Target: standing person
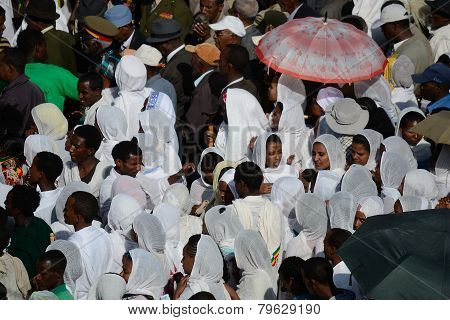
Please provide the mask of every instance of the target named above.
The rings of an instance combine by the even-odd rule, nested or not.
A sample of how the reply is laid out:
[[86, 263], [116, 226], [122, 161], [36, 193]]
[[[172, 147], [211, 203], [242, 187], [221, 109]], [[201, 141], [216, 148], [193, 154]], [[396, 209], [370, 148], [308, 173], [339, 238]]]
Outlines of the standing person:
[[77, 299], [86, 299], [90, 288], [98, 279], [104, 273], [109, 271], [113, 254], [113, 249], [111, 241], [107, 233], [103, 229], [92, 226], [92, 222], [98, 215], [98, 204], [96, 198], [90, 193], [80, 191], [72, 194], [67, 200], [64, 211], [64, 217], [67, 224], [73, 225], [75, 232], [68, 240], [76, 245], [79, 249], [81, 254], [83, 270], [83, 274], [76, 282], [76, 290], [73, 296]]
[[290, 20], [308, 17], [320, 17], [320, 14], [318, 13], [312, 8], [307, 5], [304, 0], [278, 0], [278, 2], [283, 12], [288, 12], [289, 16], [288, 20]]
[[5, 110], [5, 108], [12, 108], [20, 113], [21, 119], [20, 127], [18, 130], [19, 135], [22, 135], [29, 126], [31, 118], [30, 116], [32, 108], [44, 102], [44, 96], [39, 87], [32, 83], [25, 74], [26, 58], [22, 51], [16, 48], [5, 48], [0, 55], [0, 79], [7, 82], [8, 86], [3, 91], [0, 97], [0, 110]]
[[37, 217], [33, 214], [39, 205], [40, 200], [38, 192], [30, 187], [16, 184], [8, 194], [5, 203], [6, 211], [9, 216], [14, 218], [15, 224], [9, 245], [6, 251], [11, 255], [20, 259], [27, 270], [28, 275], [31, 279], [36, 273], [36, 263], [41, 254], [45, 252], [45, 250], [50, 243], [50, 235], [52, 231], [45, 221]]
[[44, 253], [39, 259], [36, 266], [37, 274], [32, 280], [34, 288], [39, 291], [47, 290], [53, 292], [57, 296], [59, 300], [75, 300], [67, 288], [64, 282], [64, 274], [67, 264], [67, 259], [61, 251], [51, 250]]
[[239, 18], [232, 16], [226, 16], [216, 23], [209, 25], [210, 28], [215, 32], [214, 36], [215, 44], [219, 49], [219, 50], [223, 50], [227, 45], [232, 44], [241, 44], [242, 38], [246, 35], [244, 23]]
[[440, 56], [449, 52], [450, 52], [450, 2], [443, 0], [438, 0], [436, 1], [425, 1], [432, 9], [431, 21], [432, 37], [430, 40], [430, 45], [432, 49], [434, 60], [436, 63]]
[[254, 24], [255, 18], [259, 10], [259, 6], [257, 0], [236, 0], [233, 4], [232, 10], [234, 15], [239, 18], [242, 22], [244, 26], [245, 30], [245, 34], [241, 41], [241, 45], [247, 49], [249, 53], [249, 60], [251, 61], [257, 58], [255, 54], [255, 50], [256, 46], [253, 42], [252, 37], [259, 36], [262, 34]]
[[73, 36], [67, 32], [61, 31], [55, 29], [55, 21], [59, 18], [59, 14], [56, 11], [56, 6], [54, 0], [42, 0], [40, 1], [29, 1], [26, 11], [27, 23], [28, 21], [30, 27], [39, 31], [43, 34], [46, 42], [48, 55], [45, 61], [46, 63], [59, 66], [75, 74], [77, 69], [75, 54], [72, 48], [75, 44], [75, 40]]
[[191, 62], [192, 60], [192, 54], [186, 51], [181, 35], [181, 28], [177, 20], [157, 19], [152, 24], [150, 37], [145, 41], [155, 46], [162, 54], [166, 60], [166, 66], [161, 71], [161, 76], [171, 82], [175, 88], [177, 96], [177, 101], [176, 114], [178, 121], [184, 118], [186, 110], [188, 109], [191, 98], [193, 87]]
[[90, 72], [86, 74], [79, 77], [77, 87], [80, 103], [84, 117], [84, 125], [95, 125], [95, 118], [98, 107], [102, 104], [104, 100], [102, 99], [103, 81], [102, 77], [96, 72]]
[[208, 23], [197, 22], [197, 14], [195, 15], [195, 19], [193, 27], [193, 30], [200, 39], [199, 40], [203, 43], [207, 43], [214, 44], [214, 30], [210, 29], [209, 26], [210, 24], [214, 24], [221, 20], [227, 13], [225, 11], [224, 0], [200, 0], [200, 10], [199, 14], [203, 15], [206, 19]]

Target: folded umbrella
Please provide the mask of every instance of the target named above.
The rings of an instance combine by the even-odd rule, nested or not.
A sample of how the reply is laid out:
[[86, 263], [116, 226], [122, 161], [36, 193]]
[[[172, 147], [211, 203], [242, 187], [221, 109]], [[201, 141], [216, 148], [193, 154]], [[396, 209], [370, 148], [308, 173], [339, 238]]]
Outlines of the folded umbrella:
[[445, 144], [450, 145], [450, 111], [441, 111], [428, 117], [410, 129], [413, 132], [423, 135], [438, 144]]

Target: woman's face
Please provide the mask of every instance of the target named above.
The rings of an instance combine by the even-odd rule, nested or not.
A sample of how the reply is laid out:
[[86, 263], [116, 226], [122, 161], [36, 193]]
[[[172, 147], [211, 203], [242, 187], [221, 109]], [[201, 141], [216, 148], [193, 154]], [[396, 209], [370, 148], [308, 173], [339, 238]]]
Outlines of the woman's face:
[[327, 151], [325, 147], [322, 143], [314, 143], [312, 151], [312, 159], [316, 170], [328, 170], [330, 167], [330, 163]]
[[182, 262], [183, 268], [186, 274], [190, 275], [192, 271], [195, 260], [195, 257], [191, 257], [188, 253], [187, 246], [189, 245], [186, 245], [183, 249], [183, 255]]
[[273, 77], [269, 85], [268, 90], [268, 100], [273, 103], [277, 101], [277, 89], [278, 81], [279, 77], [275, 76], [276, 77]]
[[353, 225], [354, 230], [358, 230], [363, 223], [365, 222], [366, 218], [366, 217], [364, 213], [360, 211], [356, 211], [356, 213], [354, 223], [354, 227]]
[[265, 163], [266, 168], [277, 168], [279, 165], [281, 161], [282, 155], [282, 147], [281, 143], [273, 142], [268, 142], [266, 146], [266, 165]]
[[369, 157], [370, 153], [364, 146], [364, 145], [356, 143], [352, 143], [352, 159], [354, 164], [365, 165], [367, 164]]
[[400, 128], [401, 134], [402, 134], [402, 138], [411, 146], [416, 146], [423, 137], [423, 135], [418, 134], [411, 131], [409, 130], [412, 128], [419, 122], [416, 121], [408, 121], [405, 128]]
[[233, 200], [235, 200], [233, 193], [232, 194], [231, 190], [226, 182], [222, 181], [220, 181], [219, 184], [219, 190], [220, 198], [223, 204], [228, 205], [230, 205], [231, 204]]
[[124, 256], [122, 259], [123, 269], [120, 275], [125, 281], [127, 284], [132, 270], [133, 262], [127, 257]]

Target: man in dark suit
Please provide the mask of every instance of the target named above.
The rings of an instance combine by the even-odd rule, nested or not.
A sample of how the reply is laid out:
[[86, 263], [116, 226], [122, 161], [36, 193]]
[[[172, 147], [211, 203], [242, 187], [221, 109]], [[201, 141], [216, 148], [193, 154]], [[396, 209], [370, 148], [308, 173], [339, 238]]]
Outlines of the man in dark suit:
[[279, 0], [279, 4], [283, 12], [288, 12], [290, 15], [288, 19], [289, 20], [297, 19], [301, 18], [310, 17], [320, 17], [320, 14], [306, 4], [304, 0]]
[[177, 101], [176, 114], [178, 123], [183, 122], [185, 117], [185, 112], [188, 108], [190, 103], [193, 89], [193, 84], [192, 67], [191, 63], [193, 55], [185, 50], [185, 46], [181, 39], [181, 29], [178, 23], [175, 19], [158, 19], [152, 23], [151, 34], [145, 41], [155, 46], [162, 54], [166, 61], [166, 65], [161, 71], [161, 76], [173, 84], [177, 95]]

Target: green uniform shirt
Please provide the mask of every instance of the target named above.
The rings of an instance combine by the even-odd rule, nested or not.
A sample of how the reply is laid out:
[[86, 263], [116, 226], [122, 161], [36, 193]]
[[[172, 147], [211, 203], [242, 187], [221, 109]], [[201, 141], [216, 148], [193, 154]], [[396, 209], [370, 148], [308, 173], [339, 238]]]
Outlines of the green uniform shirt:
[[51, 292], [52, 292], [57, 296], [59, 300], [74, 300], [73, 296], [67, 289], [65, 284], [64, 283], [51, 290]]
[[77, 92], [78, 79], [70, 72], [63, 68], [54, 65], [39, 63], [28, 63], [25, 67], [25, 74], [29, 77], [31, 82], [38, 86], [44, 94], [46, 102], [53, 103], [63, 112], [65, 97], [67, 97], [78, 101], [78, 90]]

